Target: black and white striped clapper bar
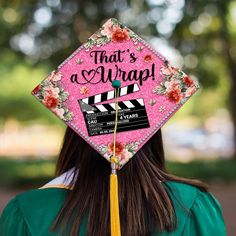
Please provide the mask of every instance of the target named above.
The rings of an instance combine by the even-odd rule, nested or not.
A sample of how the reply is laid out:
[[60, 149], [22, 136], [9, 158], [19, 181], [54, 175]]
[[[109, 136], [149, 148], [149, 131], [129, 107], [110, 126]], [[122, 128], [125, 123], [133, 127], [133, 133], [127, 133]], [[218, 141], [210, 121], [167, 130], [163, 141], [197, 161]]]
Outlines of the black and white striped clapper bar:
[[[115, 102], [108, 103], [104, 104], [98, 104], [115, 98], [115, 93], [114, 89], [109, 91], [98, 94], [85, 98], [78, 100], [81, 110], [83, 113], [85, 121], [89, 136], [93, 136], [97, 135], [113, 133], [114, 129], [115, 121]], [[125, 101], [118, 101], [118, 119], [117, 132], [121, 132], [131, 130], [146, 128], [150, 127], [148, 119], [144, 102], [145, 101], [141, 98], [134, 99]], [[119, 97], [140, 91], [138, 84], [135, 83], [122, 87], [118, 91], [118, 95]]]

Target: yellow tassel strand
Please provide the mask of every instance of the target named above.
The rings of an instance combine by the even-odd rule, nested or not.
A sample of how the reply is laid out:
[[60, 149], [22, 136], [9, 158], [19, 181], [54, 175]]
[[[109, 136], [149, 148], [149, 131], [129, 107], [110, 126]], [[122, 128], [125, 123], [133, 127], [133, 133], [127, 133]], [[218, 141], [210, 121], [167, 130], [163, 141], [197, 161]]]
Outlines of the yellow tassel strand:
[[110, 177], [110, 216], [111, 232], [111, 236], [119, 236], [121, 235], [120, 230], [120, 223], [119, 212], [119, 208], [118, 189], [118, 182], [117, 175], [115, 174], [111, 174]]
[[111, 232], [111, 236], [120, 236], [121, 234], [120, 229], [120, 225], [119, 206], [118, 187], [118, 180], [116, 172], [117, 157], [116, 156], [116, 135], [118, 120], [118, 96], [117, 89], [115, 89], [115, 108], [116, 112], [115, 117], [114, 138], [113, 147], [113, 156], [111, 159], [111, 164], [112, 172], [110, 176], [110, 218]]

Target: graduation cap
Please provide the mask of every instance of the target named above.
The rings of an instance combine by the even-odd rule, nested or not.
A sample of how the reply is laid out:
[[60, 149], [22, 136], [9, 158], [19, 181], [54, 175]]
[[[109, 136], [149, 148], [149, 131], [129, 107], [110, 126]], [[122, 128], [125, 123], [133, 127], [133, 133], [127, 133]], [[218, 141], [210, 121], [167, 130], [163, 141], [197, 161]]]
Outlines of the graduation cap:
[[114, 18], [110, 19], [95, 33], [35, 88], [32, 93], [37, 99], [70, 127], [98, 152], [111, 163], [110, 194], [111, 236], [120, 235], [118, 196], [117, 170], [124, 166], [135, 154], [176, 112], [199, 88], [198, 82], [187, 75], [182, 71], [174, 67], [158, 52], [131, 30]]

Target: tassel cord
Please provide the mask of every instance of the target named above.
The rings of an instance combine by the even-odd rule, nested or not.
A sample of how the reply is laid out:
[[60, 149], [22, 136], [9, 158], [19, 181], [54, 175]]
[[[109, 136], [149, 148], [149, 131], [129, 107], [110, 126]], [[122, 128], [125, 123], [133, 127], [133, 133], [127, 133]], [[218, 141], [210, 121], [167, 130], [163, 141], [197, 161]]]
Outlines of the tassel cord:
[[119, 90], [115, 88], [115, 125], [114, 129], [113, 156], [111, 159], [111, 166], [112, 172], [110, 176], [110, 218], [111, 232], [111, 236], [119, 236], [121, 235], [120, 230], [120, 226], [119, 207], [118, 188], [118, 182], [116, 166], [117, 167], [116, 147], [116, 137], [118, 121], [118, 94]]

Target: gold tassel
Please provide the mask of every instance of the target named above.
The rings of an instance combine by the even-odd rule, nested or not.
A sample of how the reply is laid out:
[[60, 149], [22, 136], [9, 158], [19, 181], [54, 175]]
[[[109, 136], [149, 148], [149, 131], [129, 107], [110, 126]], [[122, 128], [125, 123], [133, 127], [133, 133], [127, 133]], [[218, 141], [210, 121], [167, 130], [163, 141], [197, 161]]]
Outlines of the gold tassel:
[[110, 216], [111, 232], [111, 236], [119, 236], [121, 235], [120, 230], [120, 223], [119, 212], [119, 208], [118, 189], [118, 179], [116, 174], [111, 174], [110, 177]]
[[116, 170], [117, 165], [116, 148], [116, 134], [118, 122], [118, 95], [119, 89], [115, 88], [115, 108], [116, 112], [115, 117], [114, 138], [113, 147], [113, 156], [111, 159], [111, 168], [112, 172], [110, 176], [110, 222], [111, 232], [111, 236], [120, 236], [121, 234], [120, 229], [120, 225], [119, 206], [118, 187], [118, 180]]

